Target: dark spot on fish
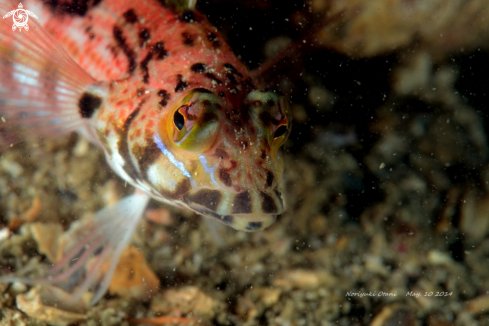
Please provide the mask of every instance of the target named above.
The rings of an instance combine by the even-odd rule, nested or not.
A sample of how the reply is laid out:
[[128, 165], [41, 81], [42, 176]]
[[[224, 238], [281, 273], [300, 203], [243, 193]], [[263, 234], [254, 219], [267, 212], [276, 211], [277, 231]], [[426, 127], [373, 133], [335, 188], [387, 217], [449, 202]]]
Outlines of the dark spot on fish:
[[166, 107], [167, 103], [168, 105], [168, 100], [164, 99], [160, 101], [159, 104], [160, 106], [165, 107]]
[[185, 44], [187, 46], [194, 46], [195, 39], [196, 39], [195, 35], [193, 35], [187, 32], [183, 32], [181, 35], [183, 39], [183, 44]]
[[127, 23], [132, 24], [136, 23], [138, 20], [138, 18], [133, 9], [130, 9], [124, 13], [123, 16], [125, 19]]
[[140, 64], [140, 66], [143, 76], [143, 82], [147, 84], [148, 82], [149, 84], [149, 75], [148, 64], [152, 58], [153, 54], [150, 52], [149, 52]]
[[243, 126], [243, 124], [244, 124], [242, 120], [236, 120], [234, 121], [236, 126], [239, 127]]
[[231, 215], [225, 215], [227, 216], [223, 216], [221, 220], [223, 220], [221, 221], [227, 225], [231, 225], [233, 223], [234, 219], [235, 218]]
[[277, 198], [282, 198], [281, 195], [281, 193], [276, 189], [274, 189], [274, 193], [276, 194]]
[[235, 75], [238, 75], [239, 77], [243, 77], [243, 76], [233, 65], [229, 63], [226, 63], [223, 65], [226, 70]]
[[148, 29], [145, 28], [141, 30], [139, 34], [140, 46], [141, 47], [143, 47], [146, 41], [147, 42], [150, 38], [150, 34]]
[[232, 213], [235, 214], [247, 214], [252, 212], [252, 206], [251, 197], [248, 191], [246, 191], [236, 195], [233, 202], [233, 208]]
[[273, 119], [268, 111], [263, 111], [260, 115], [260, 119], [263, 123], [266, 126], [268, 126], [275, 122], [273, 121], [276, 119]]
[[93, 27], [91, 26], [90, 26], [86, 28], [85, 31], [87, 33], [90, 40], [94, 39], [95, 36], [93, 32], [91, 32]]
[[222, 216], [212, 211], [205, 209], [200, 209], [200, 210], [194, 206], [190, 205], [192, 208], [201, 214], [205, 216], [211, 217], [221, 222]]
[[139, 174], [137, 169], [134, 164], [130, 156], [128, 144], [128, 136], [129, 128], [131, 124], [139, 113], [143, 104], [147, 101], [143, 98], [138, 105], [138, 106], [134, 111], [130, 113], [124, 122], [120, 132], [118, 146], [120, 155], [122, 156], [125, 162], [123, 169], [132, 179], [136, 180]]
[[212, 43], [213, 47], [217, 48], [221, 45], [217, 38], [217, 34], [213, 32], [208, 32], [207, 37], [208, 40]]
[[225, 170], [221, 168], [219, 171], [219, 178], [224, 185], [228, 187], [231, 187], [232, 185], [232, 180], [230, 174]]
[[272, 172], [271, 171], [267, 171], [266, 178], [266, 185], [269, 187], [271, 187], [273, 183], [274, 179], [274, 176]]
[[262, 199], [262, 211], [265, 213], [277, 213], [278, 210], [274, 200], [271, 196], [265, 193], [260, 191], [260, 195]]
[[193, 11], [191, 10], [187, 10], [182, 14], [181, 18], [184, 22], [191, 23], [195, 21], [195, 16]]
[[275, 106], [275, 101], [271, 100], [269, 100], [265, 103], [269, 106]]
[[162, 155], [160, 151], [152, 138], [147, 138], [147, 146], [142, 146], [136, 143], [132, 148], [132, 153], [138, 162], [139, 166], [139, 170], [146, 174], [147, 179], [147, 173], [150, 167], [156, 160], [160, 155]]
[[97, 109], [99, 109], [102, 103], [102, 99], [100, 97], [90, 93], [86, 92], [85, 92], [80, 99], [78, 103], [80, 115], [84, 118], [90, 118]]
[[254, 231], [262, 228], [263, 223], [261, 222], [249, 222], [247, 226], [246, 225], [246, 230], [249, 231]]
[[222, 150], [218, 148], [215, 151], [215, 156], [219, 157], [221, 159], [227, 158], [229, 156], [226, 151]]
[[128, 60], [128, 71], [131, 75], [133, 73], [136, 67], [135, 54], [133, 50], [126, 44], [126, 39], [123, 35], [122, 31], [119, 27], [115, 26], [114, 26], [113, 30], [113, 34], [114, 38], [115, 39], [117, 44], [122, 50], [126, 56]]
[[88, 0], [68, 1], [70, 2], [55, 0], [43, 2], [52, 8], [51, 9], [55, 15], [59, 15], [63, 14], [72, 15], [85, 16], [89, 10], [99, 4], [102, 0]]
[[220, 191], [207, 189], [202, 189], [194, 194], [186, 196], [184, 198], [187, 203], [194, 203], [207, 208], [213, 211], [216, 211], [222, 199], [222, 195]]
[[213, 81], [218, 85], [222, 85], [222, 81], [217, 78], [214, 74], [210, 73], [206, 73], [205, 76]]
[[149, 46], [150, 52], [156, 55], [156, 59], [159, 60], [163, 59], [168, 55], [168, 51], [164, 48], [164, 44], [163, 42], [159, 42], [157, 43]]
[[171, 5], [172, 4], [166, 1], [168, 0], [158, 0], [158, 3], [163, 7], [167, 9], [175, 10], [175, 7]]
[[266, 155], [267, 156], [265, 151], [263, 149], [261, 152], [261, 157], [264, 161], [266, 159]]
[[139, 97], [145, 94], [145, 89], [143, 88], [139, 88], [137, 91], [136, 96]]
[[165, 107], [168, 103], [169, 98], [170, 100], [170, 94], [165, 90], [159, 90], [157, 95], [163, 99], [158, 103], [163, 107]]
[[175, 88], [175, 92], [179, 92], [184, 90], [189, 84], [183, 80], [183, 79], [182, 75], [177, 75], [177, 80], [178, 80], [177, 84]]
[[226, 76], [231, 82], [232, 83], [235, 85], [239, 84], [238, 83], [234, 75], [229, 73], [227, 74], [226, 75]]
[[169, 191], [165, 189], [159, 189], [160, 192], [165, 198], [170, 199], [178, 199], [182, 198], [182, 196], [189, 192], [191, 188], [190, 181], [186, 178], [180, 181], [176, 186], [174, 191]]
[[166, 97], [168, 96], [169, 98], [169, 95], [167, 91], [165, 90], [159, 90], [157, 94], [159, 97]]
[[192, 65], [190, 69], [191, 69], [192, 72], [197, 73], [201, 73], [205, 72], [207, 68], [205, 64], [201, 63], [196, 63]]
[[[203, 124], [201, 125], [204, 125], [213, 121], [218, 121], [218, 117], [216, 113], [212, 112], [208, 111], [204, 112], [200, 118], [200, 122], [198, 122]], [[210, 103], [209, 104], [210, 106]]]
[[178, 198], [182, 197], [182, 195], [190, 191], [190, 182], [188, 179], [184, 179], [178, 183], [174, 193]]

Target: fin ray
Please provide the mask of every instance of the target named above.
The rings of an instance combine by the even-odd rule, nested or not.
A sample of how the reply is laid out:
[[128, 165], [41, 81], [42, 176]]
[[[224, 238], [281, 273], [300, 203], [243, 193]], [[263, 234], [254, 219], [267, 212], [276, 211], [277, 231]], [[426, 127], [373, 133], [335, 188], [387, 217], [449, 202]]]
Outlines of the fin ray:
[[[117, 203], [99, 211], [88, 221], [81, 221], [68, 231], [67, 238], [71, 240], [61, 260], [54, 265], [45, 277], [32, 279], [24, 277], [8, 276], [0, 277], [0, 282], [12, 282], [17, 281], [29, 284], [54, 284], [60, 286], [67, 285], [72, 288], [73, 279], [80, 284], [75, 285], [72, 300], [78, 300], [87, 290], [91, 289], [95, 292], [90, 304], [98, 302], [108, 288], [113, 274], [123, 250], [127, 247], [149, 201], [149, 197], [141, 192], [136, 193], [121, 200]], [[109, 262], [108, 270], [102, 270], [105, 262]], [[82, 274], [83, 269], [85, 276], [79, 283], [78, 279]], [[90, 264], [91, 259], [95, 260]], [[75, 262], [70, 266], [68, 264]]]

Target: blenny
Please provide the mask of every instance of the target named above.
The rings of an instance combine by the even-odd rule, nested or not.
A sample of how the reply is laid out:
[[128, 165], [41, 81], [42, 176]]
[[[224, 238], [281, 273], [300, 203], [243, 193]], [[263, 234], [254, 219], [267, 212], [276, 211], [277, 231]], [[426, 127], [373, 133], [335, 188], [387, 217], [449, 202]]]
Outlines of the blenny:
[[[23, 5], [40, 19], [29, 17], [29, 31], [13, 31], [11, 18], [0, 21], [0, 123], [2, 139], [12, 146], [19, 140], [15, 128], [22, 126], [26, 131], [49, 137], [59, 136], [74, 131], [86, 137], [104, 151], [108, 163], [119, 176], [136, 188], [135, 193], [98, 212], [91, 221], [83, 226], [61, 261], [56, 264], [46, 278], [36, 280], [6, 276], [0, 279], [4, 282], [18, 280], [29, 283], [60, 283], [71, 278], [86, 266], [87, 259], [97, 256], [78, 288], [78, 294], [90, 288], [96, 291], [92, 301], [96, 303], [106, 291], [121, 253], [128, 244], [150, 198], [188, 209], [239, 230], [254, 231], [267, 228], [284, 209], [283, 200], [278, 188], [283, 172], [283, 157], [280, 150], [291, 130], [291, 121], [287, 101], [279, 92], [262, 87], [234, 54], [222, 36], [195, 7], [195, 1], [52, 0], [48, 1], [26, 0]], [[1, 1], [0, 12], [6, 13], [18, 7], [13, 1]], [[101, 276], [100, 268], [106, 260], [112, 261], [109, 272]]]

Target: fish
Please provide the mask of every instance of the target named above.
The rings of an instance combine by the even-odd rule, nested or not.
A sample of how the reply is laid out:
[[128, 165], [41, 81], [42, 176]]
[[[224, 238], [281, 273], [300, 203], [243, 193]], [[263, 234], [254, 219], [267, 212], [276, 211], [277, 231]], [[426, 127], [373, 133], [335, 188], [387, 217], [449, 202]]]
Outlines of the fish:
[[[284, 210], [284, 201], [280, 189], [284, 166], [282, 147], [291, 132], [291, 115], [286, 96], [262, 84], [235, 55], [223, 36], [196, 8], [196, 1], [143, 0], [138, 2], [111, 0], [61, 0], [53, 1], [27, 0], [22, 4], [39, 19], [27, 16], [29, 29], [13, 28], [10, 18], [0, 21], [0, 138], [5, 148], [15, 146], [29, 132], [49, 139], [75, 132], [87, 138], [104, 152], [107, 162], [116, 174], [135, 188], [135, 193], [99, 211], [78, 229], [63, 256], [43, 278], [33, 279], [7, 275], [0, 278], [0, 282], [20, 281], [29, 284], [59, 284], [76, 282], [75, 298], [90, 289], [94, 294], [90, 303], [95, 304], [106, 292], [122, 252], [128, 245], [150, 199], [190, 210], [240, 231], [250, 232], [266, 229]], [[18, 6], [14, 1], [5, 0], [0, 3], [0, 12], [10, 12]], [[102, 273], [101, 267], [108, 260], [110, 268]]]

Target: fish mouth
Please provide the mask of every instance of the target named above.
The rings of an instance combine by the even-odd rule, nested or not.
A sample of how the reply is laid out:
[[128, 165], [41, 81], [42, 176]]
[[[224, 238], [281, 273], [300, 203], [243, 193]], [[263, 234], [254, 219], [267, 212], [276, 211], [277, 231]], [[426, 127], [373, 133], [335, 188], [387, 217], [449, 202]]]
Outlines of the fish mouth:
[[283, 201], [280, 192], [276, 190], [265, 192], [258, 190], [248, 190], [238, 193], [234, 193], [215, 189], [201, 188], [190, 191], [182, 198], [189, 208], [205, 216], [210, 217], [237, 230], [248, 231], [255, 231], [264, 229], [273, 223], [278, 215], [283, 212]]

